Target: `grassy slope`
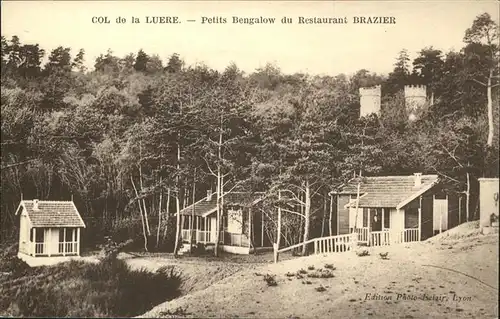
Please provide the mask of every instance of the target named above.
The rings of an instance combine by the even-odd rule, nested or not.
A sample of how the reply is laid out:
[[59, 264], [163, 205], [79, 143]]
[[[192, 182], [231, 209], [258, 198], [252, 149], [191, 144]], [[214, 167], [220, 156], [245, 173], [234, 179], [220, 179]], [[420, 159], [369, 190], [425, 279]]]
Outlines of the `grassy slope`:
[[[460, 236], [460, 229], [454, 231], [455, 236], [443, 236], [436, 240], [426, 242], [372, 249], [369, 257], [358, 257], [352, 253], [304, 257], [275, 264], [250, 267], [216, 283], [211, 282], [206, 289], [198, 290], [170, 302], [159, 305], [143, 317], [156, 317], [167, 311], [173, 311], [179, 307], [185, 309], [190, 317], [211, 317], [298, 318], [355, 317], [394, 318], [497, 318], [498, 272], [498, 235], [481, 236], [471, 230], [466, 224], [463, 228], [464, 236]], [[310, 266], [323, 267], [327, 263], [334, 263], [336, 278], [319, 279], [311, 278], [300, 279], [288, 278], [285, 274]], [[430, 296], [447, 296], [450, 300], [411, 301], [396, 300], [398, 293], [420, 296], [425, 293]], [[254, 273], [275, 274], [279, 286], [268, 287], [262, 276], [258, 276]], [[391, 296], [393, 300], [364, 300], [367, 293]], [[463, 272], [487, 283], [491, 288], [477, 280], [458, 273], [425, 265], [441, 266]], [[454, 293], [463, 297], [470, 297], [471, 301], [460, 302], [451, 300]], [[389, 251], [389, 260], [381, 260], [377, 253]], [[327, 288], [323, 293], [314, 289], [321, 285]], [[207, 269], [207, 278], [214, 273]], [[199, 270], [203, 274], [203, 264]], [[304, 284], [306, 279], [312, 284]]]

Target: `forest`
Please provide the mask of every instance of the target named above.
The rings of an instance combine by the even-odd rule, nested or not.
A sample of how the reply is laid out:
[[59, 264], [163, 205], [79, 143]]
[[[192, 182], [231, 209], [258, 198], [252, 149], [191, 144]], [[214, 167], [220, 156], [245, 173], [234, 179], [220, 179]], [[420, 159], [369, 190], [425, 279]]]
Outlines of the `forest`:
[[[478, 16], [464, 32], [463, 47], [457, 51], [443, 52], [431, 46], [422, 48], [413, 60], [406, 49], [400, 50], [390, 74], [377, 74], [365, 69], [349, 74], [326, 76], [303, 74], [284, 74], [276, 64], [268, 64], [247, 75], [231, 62], [223, 72], [202, 64], [188, 65], [175, 53], [166, 59], [141, 49], [122, 57], [116, 56], [111, 49], [97, 57], [92, 70], [85, 69], [85, 50], [60, 46], [47, 53], [39, 44], [25, 43], [18, 36], [1, 36], [1, 241], [15, 239], [18, 223], [14, 214], [21, 199], [74, 200], [87, 226], [83, 235], [82, 244], [92, 247], [109, 234], [122, 241], [132, 238], [143, 249], [172, 251], [179, 235], [179, 210], [204, 197], [209, 189], [217, 195], [220, 211], [223, 195], [231, 191], [262, 192], [266, 194], [263, 209], [269, 217], [266, 228], [272, 236], [281, 193], [286, 190], [289, 210], [282, 222], [284, 241], [290, 245], [318, 235], [332, 235], [327, 216], [332, 202], [327, 193], [354, 176], [401, 175], [419, 172], [439, 175], [453, 191], [467, 195], [471, 218], [477, 218], [477, 178], [498, 176], [498, 107], [499, 59], [498, 26], [488, 13]], [[382, 85], [382, 106], [380, 114], [359, 118], [359, 87]], [[404, 85], [426, 85], [429, 103], [419, 110], [417, 119], [409, 120], [403, 93]]]

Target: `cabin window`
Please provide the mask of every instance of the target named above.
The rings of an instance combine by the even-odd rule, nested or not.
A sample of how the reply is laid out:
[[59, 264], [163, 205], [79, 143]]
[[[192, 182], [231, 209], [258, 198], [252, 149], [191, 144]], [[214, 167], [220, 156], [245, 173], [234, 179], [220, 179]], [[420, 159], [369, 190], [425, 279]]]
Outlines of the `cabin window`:
[[389, 209], [385, 209], [384, 214], [384, 228], [386, 228], [386, 229], [390, 228], [390, 211]]
[[66, 240], [64, 241], [68, 242], [72, 242], [73, 240], [74, 229], [72, 228], [66, 228]]
[[72, 242], [75, 240], [73, 240], [75, 233], [76, 229], [72, 228], [60, 228], [59, 231], [59, 242]]
[[363, 227], [368, 227], [368, 210], [367, 208], [363, 208]]
[[30, 242], [31, 242], [35, 241], [33, 240], [34, 236], [34, 228], [31, 228], [30, 231]]
[[37, 229], [35, 237], [37, 243], [43, 243], [44, 241], [44, 229]]

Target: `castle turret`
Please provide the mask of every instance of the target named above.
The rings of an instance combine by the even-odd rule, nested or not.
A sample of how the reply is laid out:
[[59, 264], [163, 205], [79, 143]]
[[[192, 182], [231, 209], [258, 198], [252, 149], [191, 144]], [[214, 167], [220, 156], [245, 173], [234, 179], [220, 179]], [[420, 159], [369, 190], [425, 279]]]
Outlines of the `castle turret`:
[[426, 85], [407, 85], [404, 87], [404, 91], [406, 110], [411, 111], [417, 109], [424, 106], [426, 102], [427, 98]]
[[381, 85], [371, 87], [359, 88], [360, 100], [360, 117], [366, 116], [373, 113], [379, 114], [381, 107]]

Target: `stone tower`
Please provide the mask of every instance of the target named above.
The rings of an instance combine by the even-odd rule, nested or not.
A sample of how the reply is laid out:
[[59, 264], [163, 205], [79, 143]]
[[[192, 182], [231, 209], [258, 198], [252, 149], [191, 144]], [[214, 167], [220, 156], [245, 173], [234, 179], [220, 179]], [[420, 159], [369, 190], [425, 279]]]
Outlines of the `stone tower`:
[[420, 108], [424, 106], [427, 100], [426, 85], [405, 85], [404, 90], [405, 101], [406, 109], [410, 112], [416, 109]]
[[360, 117], [363, 117], [373, 113], [378, 114], [380, 113], [381, 105], [381, 85], [371, 87], [359, 88], [360, 100]]

